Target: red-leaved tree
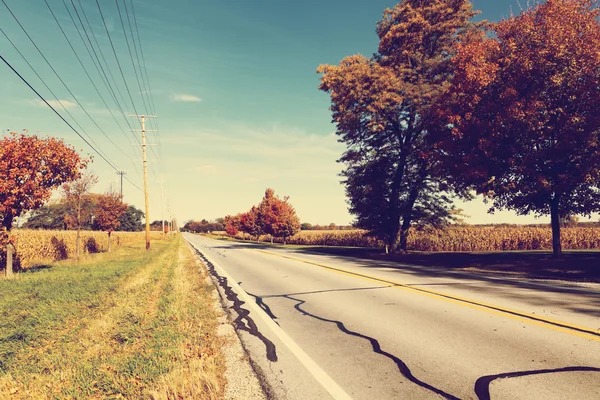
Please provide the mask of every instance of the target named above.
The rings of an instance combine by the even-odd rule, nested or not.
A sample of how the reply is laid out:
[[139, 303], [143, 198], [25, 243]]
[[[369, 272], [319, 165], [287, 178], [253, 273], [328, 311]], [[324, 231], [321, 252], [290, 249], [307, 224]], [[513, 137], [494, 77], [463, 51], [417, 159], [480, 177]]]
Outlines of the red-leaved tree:
[[110, 253], [110, 237], [112, 232], [120, 226], [119, 218], [126, 212], [128, 206], [123, 202], [118, 192], [110, 191], [107, 193], [99, 196], [95, 213], [94, 224], [100, 229], [108, 233], [108, 244], [107, 249]]
[[238, 214], [234, 216], [228, 215], [224, 218], [224, 224], [226, 233], [231, 236], [235, 236], [241, 229], [241, 214]]
[[[36, 136], [12, 133], [8, 136], [0, 139], [0, 220], [3, 231], [0, 240], [0, 248], [4, 249], [10, 239], [9, 235], [14, 219], [23, 213], [40, 207], [50, 198], [52, 190], [67, 182], [73, 181], [80, 177], [82, 170], [87, 167], [88, 160], [82, 158], [75, 149], [56, 138], [41, 139]], [[6, 274], [12, 274], [12, 265], [7, 265]]]
[[241, 231], [245, 232], [249, 234], [254, 237], [256, 237], [257, 241], [260, 241], [260, 237], [264, 232], [261, 224], [259, 218], [259, 212], [257, 207], [253, 206], [249, 211], [244, 213], [240, 215], [240, 225]]
[[553, 249], [556, 256], [561, 254], [560, 219], [572, 215], [589, 215], [600, 210], [600, 51], [600, 11], [597, 0], [547, 0], [493, 26], [491, 34], [458, 46], [458, 53], [454, 59], [455, 71], [450, 91], [442, 108], [446, 114], [446, 125], [451, 133], [442, 141], [445, 153], [449, 155], [449, 175], [457, 183], [475, 187], [479, 193], [487, 194], [492, 203], [492, 209], [510, 209], [522, 214], [550, 215], [553, 234]]
[[265, 195], [258, 207], [258, 218], [264, 232], [273, 236], [283, 238], [284, 245], [288, 237], [292, 236], [300, 230], [300, 222], [293, 207], [289, 202], [289, 197], [280, 198], [276, 196], [273, 189], [268, 188], [265, 192]]

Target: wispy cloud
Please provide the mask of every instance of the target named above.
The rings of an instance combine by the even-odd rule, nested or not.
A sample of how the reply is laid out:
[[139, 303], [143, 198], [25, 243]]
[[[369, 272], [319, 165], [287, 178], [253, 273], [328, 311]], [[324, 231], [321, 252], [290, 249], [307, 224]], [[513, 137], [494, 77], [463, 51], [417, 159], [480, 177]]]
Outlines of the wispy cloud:
[[[66, 109], [72, 109], [77, 107], [77, 104], [75, 102], [67, 100], [47, 100], [48, 104], [55, 108], [60, 108], [64, 107]], [[46, 107], [46, 105], [42, 100], [36, 99], [37, 100], [32, 100], [32, 104], [43, 107]]]
[[170, 97], [171, 101], [182, 102], [200, 102], [203, 100], [202, 99], [196, 96], [188, 94], [178, 93], [174, 93], [176, 94], [171, 94]]

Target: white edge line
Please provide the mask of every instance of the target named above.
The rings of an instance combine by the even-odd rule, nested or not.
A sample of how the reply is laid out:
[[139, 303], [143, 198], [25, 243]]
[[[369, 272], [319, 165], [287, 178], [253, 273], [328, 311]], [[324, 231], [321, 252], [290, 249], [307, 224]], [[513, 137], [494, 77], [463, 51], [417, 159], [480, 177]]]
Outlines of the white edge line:
[[[218, 270], [219, 274], [227, 279], [228, 283], [243, 299], [248, 306], [253, 312], [261, 317], [261, 318], [286, 347], [296, 356], [299, 361], [335, 400], [352, 400], [352, 398], [300, 347], [287, 333], [268, 316], [264, 310], [258, 306], [255, 302], [236, 281], [229, 276], [221, 267], [204, 252], [203, 253], [204, 257]], [[187, 242], [200, 251], [202, 250], [186, 238]]]

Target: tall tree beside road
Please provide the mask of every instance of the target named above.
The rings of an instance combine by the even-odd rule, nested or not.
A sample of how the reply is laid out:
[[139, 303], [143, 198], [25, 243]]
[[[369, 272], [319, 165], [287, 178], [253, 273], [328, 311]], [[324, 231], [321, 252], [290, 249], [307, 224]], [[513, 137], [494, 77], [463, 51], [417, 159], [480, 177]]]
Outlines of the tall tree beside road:
[[492, 209], [510, 209], [522, 214], [551, 215], [554, 255], [561, 255], [560, 218], [572, 215], [587, 215], [600, 210], [600, 70], [600, 11], [595, 0], [548, 0], [491, 27], [490, 34], [469, 43], [459, 44], [454, 63], [456, 71], [449, 94], [445, 99], [447, 131], [441, 148], [451, 156], [449, 164], [455, 183], [473, 187], [480, 193], [486, 194], [492, 203]]
[[94, 224], [101, 230], [107, 232], [108, 238], [108, 245], [107, 247], [109, 253], [110, 251], [110, 239], [111, 233], [117, 229], [120, 225], [119, 218], [126, 212], [128, 207], [127, 204], [123, 203], [120, 194], [114, 191], [112, 191], [99, 196], [95, 213]]
[[483, 25], [470, 21], [476, 14], [468, 0], [404, 0], [393, 8], [384, 11], [383, 18], [377, 25], [377, 33], [380, 39], [378, 52], [371, 58], [355, 55], [343, 59], [338, 66], [322, 65], [316, 70], [322, 74], [319, 89], [330, 94], [333, 119], [337, 126], [337, 134], [348, 147], [339, 161], [347, 165], [343, 175], [352, 214], [356, 215], [358, 226], [368, 229], [387, 243], [393, 252], [406, 250], [409, 228], [415, 222], [441, 224], [452, 219], [452, 203], [443, 173], [438, 166], [428, 139], [428, 131], [424, 123], [437, 100], [447, 90], [454, 66], [450, 60], [454, 53], [455, 43], [466, 40]]
[[[10, 239], [10, 233], [14, 219], [24, 212], [41, 207], [51, 196], [52, 190], [67, 182], [73, 181], [81, 176], [81, 172], [87, 165], [88, 161], [81, 158], [75, 149], [67, 145], [61, 140], [54, 138], [41, 139], [35, 136], [28, 136], [21, 134], [12, 133], [8, 136], [0, 139], [0, 219], [3, 231], [0, 236], [0, 249], [5, 249]], [[7, 265], [7, 274], [12, 274], [12, 265]]]
[[91, 207], [87, 207], [92, 203], [92, 198], [90, 191], [93, 186], [98, 180], [96, 176], [88, 172], [75, 181], [63, 184], [62, 189], [63, 200], [67, 207], [67, 213], [64, 220], [71, 229], [76, 229], [76, 257], [80, 256], [81, 243], [80, 232], [85, 220], [91, 219]]

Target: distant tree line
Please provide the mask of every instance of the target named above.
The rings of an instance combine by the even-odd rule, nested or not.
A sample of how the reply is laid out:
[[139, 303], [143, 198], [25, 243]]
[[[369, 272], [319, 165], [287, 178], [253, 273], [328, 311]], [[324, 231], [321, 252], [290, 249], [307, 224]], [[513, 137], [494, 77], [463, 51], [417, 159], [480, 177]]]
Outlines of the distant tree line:
[[205, 219], [198, 221], [191, 220], [186, 222], [181, 230], [188, 232], [199, 233], [209, 233], [217, 231], [225, 231], [224, 218], [220, 218], [212, 222]]
[[[21, 227], [28, 229], [67, 230], [74, 229], [75, 227], [69, 206], [63, 199], [58, 199], [47, 204], [31, 212]], [[144, 212], [131, 205], [127, 205], [125, 212], [118, 218], [119, 226], [114, 230], [119, 231], [127, 231], [134, 232], [143, 230], [143, 222]], [[101, 194], [89, 193], [89, 201], [85, 206], [82, 213], [81, 226], [81, 230], [102, 230], [98, 222], [96, 215], [98, 208], [98, 204]]]
[[261, 202], [257, 205], [252, 207], [249, 211], [233, 216], [229, 215], [224, 218], [225, 231], [230, 235], [236, 235], [239, 231], [244, 232], [259, 240], [261, 235], [266, 234], [283, 239], [283, 243], [286, 244], [286, 239], [297, 233], [300, 229], [300, 221], [293, 206], [291, 204], [287, 196], [282, 199], [276, 196], [273, 189], [267, 188]]

